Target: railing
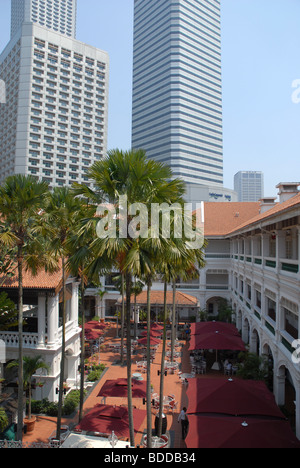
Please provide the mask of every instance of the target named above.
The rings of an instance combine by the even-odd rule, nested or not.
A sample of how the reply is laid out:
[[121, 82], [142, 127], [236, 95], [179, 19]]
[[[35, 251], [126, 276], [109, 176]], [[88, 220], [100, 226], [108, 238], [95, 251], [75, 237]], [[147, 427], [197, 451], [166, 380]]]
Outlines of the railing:
[[[8, 347], [18, 348], [19, 344], [19, 334], [16, 332], [0, 332], [0, 339], [4, 341], [5, 344], [7, 348]], [[28, 348], [34, 349], [38, 347], [38, 334], [36, 333], [23, 333], [23, 347]]]
[[57, 441], [51, 441], [50, 443], [30, 442], [10, 441], [3, 440], [5, 441], [0, 440], [0, 449], [3, 448], [11, 448], [15, 449], [22, 448], [35, 448], [44, 449], [49, 448], [60, 448], [60, 443]]
[[281, 270], [283, 271], [292, 273], [297, 274], [299, 273], [299, 262], [294, 260], [294, 261], [285, 260], [281, 260]]

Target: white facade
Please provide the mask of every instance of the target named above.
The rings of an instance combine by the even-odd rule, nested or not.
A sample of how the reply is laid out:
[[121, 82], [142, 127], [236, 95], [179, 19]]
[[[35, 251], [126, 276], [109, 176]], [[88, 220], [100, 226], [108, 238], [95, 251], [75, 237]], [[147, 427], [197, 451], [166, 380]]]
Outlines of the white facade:
[[134, 5], [133, 93], [132, 122], [132, 147], [145, 149], [148, 156], [170, 166], [175, 177], [180, 177], [186, 182], [200, 185], [223, 186], [223, 144], [222, 111], [221, 50], [220, 0], [214, 0], [135, 0]]
[[[23, 333], [23, 351], [25, 356], [33, 357], [39, 355], [50, 368], [48, 373], [41, 369], [39, 374], [33, 376], [37, 385], [33, 393], [33, 398], [42, 400], [43, 398], [47, 398], [51, 401], [58, 401], [57, 387], [59, 389], [61, 361], [62, 331], [62, 326], [59, 315], [60, 291], [46, 290], [40, 290], [37, 294], [37, 307], [28, 311], [25, 315], [32, 317], [37, 321], [37, 332]], [[70, 295], [66, 307], [66, 350], [65, 373], [65, 382], [71, 387], [77, 385], [79, 381], [78, 367], [80, 363], [81, 344], [80, 339], [80, 334], [81, 330], [78, 325], [78, 283], [70, 279], [68, 282], [68, 288]], [[0, 339], [5, 343], [6, 357], [6, 362], [13, 360], [17, 360], [19, 347], [18, 340], [18, 332], [0, 332]], [[39, 387], [39, 383], [45, 384], [43, 387]]]
[[6, 104], [1, 104], [0, 123], [0, 183], [8, 176], [16, 173], [31, 174], [53, 186], [71, 185], [75, 182], [88, 183], [87, 170], [94, 162], [101, 159], [106, 152], [107, 140], [109, 60], [107, 53], [76, 40], [31, 23], [24, 23], [7, 46], [0, 57], [0, 76], [6, 85]]
[[234, 175], [234, 189], [238, 195], [238, 201], [243, 202], [254, 202], [260, 200], [264, 195], [264, 176], [262, 172], [254, 171], [241, 171]]
[[77, 0], [11, 0], [11, 39], [24, 22], [32, 22], [58, 33], [66, 35], [75, 39], [76, 33], [76, 22]]

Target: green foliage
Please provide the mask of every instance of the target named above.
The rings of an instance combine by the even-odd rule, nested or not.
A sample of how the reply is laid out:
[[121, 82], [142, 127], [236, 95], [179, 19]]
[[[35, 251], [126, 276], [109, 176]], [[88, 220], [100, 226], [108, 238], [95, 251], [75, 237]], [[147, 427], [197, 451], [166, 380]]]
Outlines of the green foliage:
[[4, 431], [7, 427], [9, 423], [8, 417], [4, 409], [5, 408], [0, 407], [0, 433]]
[[1, 331], [5, 331], [12, 327], [13, 327], [17, 326], [18, 322], [18, 312], [15, 305], [13, 301], [10, 300], [8, 296], [5, 292], [1, 292], [0, 295], [0, 329]]
[[239, 354], [239, 359], [242, 359], [242, 364], [239, 365], [239, 369], [237, 375], [245, 380], [260, 380], [267, 381], [268, 377], [269, 368], [268, 363], [268, 357], [263, 355], [264, 356], [259, 356], [253, 353], [246, 352]]

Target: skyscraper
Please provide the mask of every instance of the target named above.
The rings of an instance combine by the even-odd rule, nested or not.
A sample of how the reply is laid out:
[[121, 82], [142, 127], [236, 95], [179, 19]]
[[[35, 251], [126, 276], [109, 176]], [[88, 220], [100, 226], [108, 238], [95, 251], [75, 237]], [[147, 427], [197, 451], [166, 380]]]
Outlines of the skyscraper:
[[12, 38], [0, 56], [0, 78], [5, 83], [6, 93], [6, 104], [1, 104], [0, 113], [0, 184], [8, 176], [16, 173], [30, 174], [49, 183], [50, 187], [56, 186], [71, 185], [75, 182], [88, 183], [87, 170], [95, 161], [101, 159], [106, 152], [107, 140], [109, 59], [106, 52], [78, 41], [74, 38], [76, 19], [76, 0], [12, 0]]
[[238, 201], [243, 202], [255, 202], [263, 198], [264, 194], [264, 177], [262, 172], [254, 171], [239, 171], [234, 177], [234, 189], [238, 195]]
[[76, 34], [76, 22], [77, 0], [12, 0], [11, 5], [11, 38], [13, 36], [24, 22], [31, 22], [68, 36], [74, 38]]
[[222, 110], [221, 53], [220, 0], [138, 0], [134, 0], [133, 95], [132, 122], [132, 147], [145, 149], [148, 156], [171, 166], [174, 176], [183, 178], [187, 183], [223, 187], [223, 143]]

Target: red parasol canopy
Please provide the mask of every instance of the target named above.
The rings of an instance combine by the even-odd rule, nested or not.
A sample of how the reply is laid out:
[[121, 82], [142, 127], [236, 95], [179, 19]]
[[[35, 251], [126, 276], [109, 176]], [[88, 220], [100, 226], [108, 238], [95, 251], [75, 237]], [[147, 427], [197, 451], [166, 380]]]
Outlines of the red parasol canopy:
[[207, 413], [224, 414], [238, 416], [254, 415], [272, 417], [281, 419], [285, 419], [285, 417], [276, 404], [274, 396], [268, 389], [264, 382], [260, 381], [244, 380], [237, 379], [231, 380], [215, 379], [211, 378], [209, 379], [190, 379], [187, 391], [187, 395], [189, 400], [188, 409], [188, 414], [197, 413]]
[[[105, 434], [111, 434], [113, 430], [117, 437], [129, 438], [129, 426], [128, 409], [124, 407], [117, 407], [110, 405], [106, 405], [98, 404], [90, 411], [86, 415], [75, 429], [77, 431], [99, 432]], [[146, 416], [146, 411], [133, 408], [134, 431], [138, 432]]]
[[223, 322], [218, 322], [213, 321], [209, 322], [202, 322], [192, 323], [190, 327], [191, 331], [191, 335], [198, 335], [202, 334], [211, 333], [218, 331], [226, 334], [240, 336], [238, 331], [235, 325]]
[[[152, 324], [151, 325], [151, 329], [156, 331], [159, 330], [163, 330], [164, 328], [164, 327], [156, 323]], [[143, 327], [146, 328], [148, 327]]]
[[[161, 339], [156, 339], [158, 338], [152, 337], [150, 335], [150, 345], [153, 346], [157, 345], [161, 343]], [[140, 344], [144, 344], [144, 345], [146, 344], [147, 346], [147, 337], [144, 337], [138, 340], [139, 345]]]
[[[127, 397], [128, 391], [128, 383], [127, 379], [120, 378], [115, 380], [107, 380], [102, 387], [97, 396], [108, 397]], [[146, 381], [139, 381], [132, 379], [132, 398], [146, 398]]]
[[185, 441], [188, 448], [300, 448], [300, 443], [292, 431], [288, 421], [280, 420], [249, 418], [245, 419], [240, 417], [225, 417], [211, 416], [189, 415], [189, 431]]
[[[156, 337], [161, 336], [162, 332], [160, 331], [150, 330], [149, 334], [151, 338], [152, 337]], [[143, 331], [142, 334], [142, 336], [147, 336], [148, 331], [147, 333], [147, 331]]]
[[216, 332], [207, 333], [202, 335], [192, 335], [189, 344], [189, 350], [202, 349], [227, 350], [233, 350], [246, 351], [245, 345], [242, 340], [239, 336], [230, 335], [220, 332], [216, 331]]
[[84, 324], [84, 326], [85, 330], [90, 329], [102, 330], [106, 328], [106, 325], [98, 322], [96, 321], [91, 321]]
[[101, 330], [90, 330], [88, 329], [84, 331], [85, 335], [85, 340], [89, 341], [91, 340], [95, 340], [99, 339], [99, 337], [103, 334]]

